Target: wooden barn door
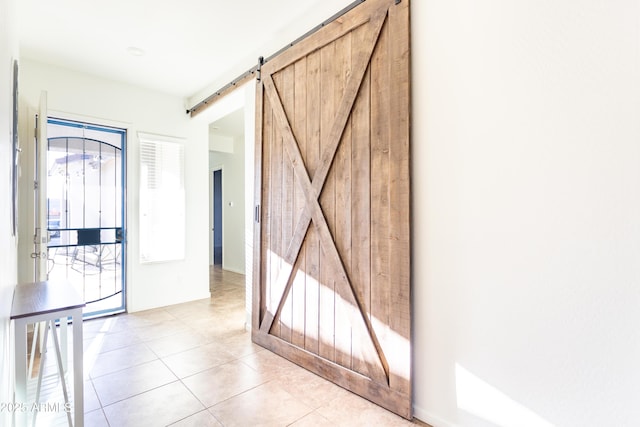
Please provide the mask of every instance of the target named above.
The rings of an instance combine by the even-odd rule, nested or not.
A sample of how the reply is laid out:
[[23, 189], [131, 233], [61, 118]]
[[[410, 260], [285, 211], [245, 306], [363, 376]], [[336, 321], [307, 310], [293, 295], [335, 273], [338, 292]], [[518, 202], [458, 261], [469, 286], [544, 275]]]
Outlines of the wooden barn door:
[[368, 0], [263, 65], [257, 92], [256, 195], [256, 222], [252, 337], [256, 343], [406, 418], [411, 418], [410, 215], [409, 159], [410, 78], [409, 61], [409, 0]]

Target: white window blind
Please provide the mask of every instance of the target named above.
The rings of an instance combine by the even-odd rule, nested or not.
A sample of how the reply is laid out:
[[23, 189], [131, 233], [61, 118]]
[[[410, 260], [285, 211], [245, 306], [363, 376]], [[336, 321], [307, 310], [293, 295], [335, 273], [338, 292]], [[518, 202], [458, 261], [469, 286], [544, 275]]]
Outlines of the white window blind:
[[185, 199], [184, 176], [184, 145], [182, 139], [173, 138], [150, 134], [138, 133], [140, 150], [139, 234], [140, 242], [140, 262], [144, 263], [177, 260], [184, 258], [185, 250]]

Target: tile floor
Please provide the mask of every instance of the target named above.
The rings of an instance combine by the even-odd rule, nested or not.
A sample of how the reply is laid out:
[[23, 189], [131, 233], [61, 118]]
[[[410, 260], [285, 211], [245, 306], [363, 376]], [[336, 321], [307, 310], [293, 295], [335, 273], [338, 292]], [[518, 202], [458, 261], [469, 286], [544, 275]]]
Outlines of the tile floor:
[[411, 423], [323, 379], [252, 343], [249, 335], [244, 328], [244, 276], [212, 269], [211, 280], [212, 298], [148, 311], [93, 320], [84, 322], [85, 350], [85, 425], [90, 427], [191, 426], [391, 426], [426, 425], [418, 422]]

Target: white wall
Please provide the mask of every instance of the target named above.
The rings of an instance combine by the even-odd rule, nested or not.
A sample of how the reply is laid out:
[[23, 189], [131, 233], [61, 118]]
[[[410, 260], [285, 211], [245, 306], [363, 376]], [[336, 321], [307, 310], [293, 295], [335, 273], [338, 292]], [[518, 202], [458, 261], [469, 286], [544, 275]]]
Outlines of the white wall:
[[253, 276], [254, 230], [254, 220], [255, 199], [254, 195], [255, 181], [255, 149], [256, 131], [255, 127], [256, 111], [256, 81], [252, 80], [245, 85], [243, 89], [244, 102], [245, 148], [245, 233], [245, 300], [246, 316], [245, 325], [247, 330], [251, 329], [252, 309]]
[[[24, 60], [22, 64], [21, 80], [23, 101], [25, 113], [37, 105], [40, 90], [47, 90], [50, 115], [127, 128], [127, 211], [128, 243], [127, 264], [128, 308], [130, 312], [197, 299], [209, 297], [207, 230], [208, 219], [207, 154], [207, 137], [199, 133], [184, 111], [183, 99], [31, 61]], [[138, 196], [138, 131], [149, 133], [185, 138], [185, 185], [188, 190], [186, 198], [186, 255], [184, 260], [164, 263], [144, 264], [139, 263], [138, 226], [139, 215]], [[30, 224], [24, 221], [21, 239], [28, 242], [32, 233]], [[26, 199], [23, 211], [27, 217], [30, 207]], [[30, 191], [25, 189], [25, 199], [30, 196]], [[23, 182], [26, 187], [30, 178], [26, 177]], [[28, 269], [21, 269], [21, 276], [26, 274]], [[30, 136], [25, 135], [24, 140], [32, 140]], [[22, 259], [29, 259], [23, 254]]]
[[228, 153], [234, 153], [234, 141], [233, 137], [221, 135], [216, 134], [214, 130], [210, 130], [209, 135], [209, 151], [212, 151]]
[[640, 4], [636, 1], [474, 1], [429, 0], [412, 2], [413, 104], [413, 241], [415, 414], [435, 426], [631, 426], [640, 423], [640, 176]]
[[[18, 58], [18, 46], [16, 36], [17, 32], [14, 23], [15, 3], [11, 0], [0, 0], [0, 201], [0, 336], [0, 403], [12, 402], [11, 395], [13, 380], [11, 355], [13, 351], [12, 338], [9, 318], [14, 286], [17, 280], [16, 256], [17, 251], [16, 240], [12, 235], [11, 224], [11, 199], [12, 131], [12, 76], [13, 60]], [[9, 425], [9, 411], [0, 411], [0, 425]]]
[[[245, 243], [244, 239], [245, 219], [245, 157], [244, 137], [231, 137], [233, 144], [233, 153], [227, 153], [215, 151], [209, 152], [209, 181], [212, 181], [212, 171], [222, 167], [222, 190], [223, 248], [223, 269], [245, 274]], [[213, 216], [210, 220], [211, 228], [213, 227]], [[213, 263], [212, 256], [209, 263]]]

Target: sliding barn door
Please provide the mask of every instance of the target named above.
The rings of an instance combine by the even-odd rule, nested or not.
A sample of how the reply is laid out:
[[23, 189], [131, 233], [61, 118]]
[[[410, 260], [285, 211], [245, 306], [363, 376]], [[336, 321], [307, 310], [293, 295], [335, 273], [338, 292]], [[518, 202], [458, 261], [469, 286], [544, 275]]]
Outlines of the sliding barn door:
[[409, 129], [410, 110], [409, 65], [409, 0], [368, 0], [263, 65], [257, 94], [256, 195], [256, 226], [253, 305], [253, 341], [330, 380], [405, 417], [411, 418], [410, 249]]

